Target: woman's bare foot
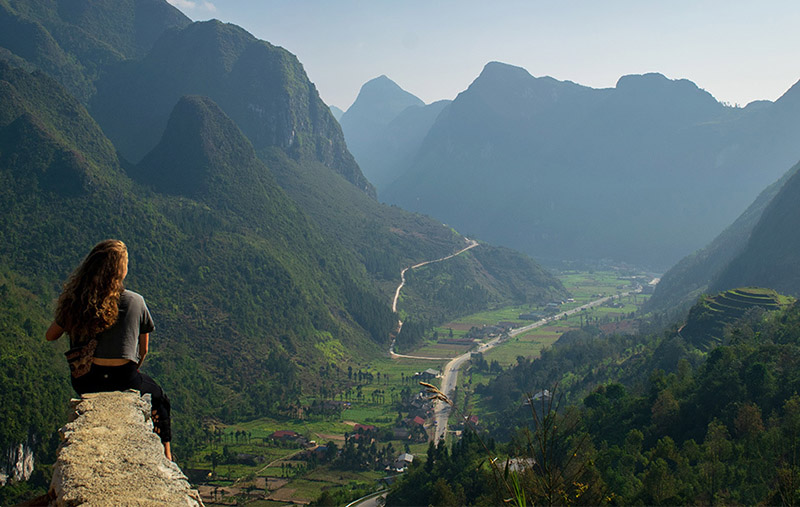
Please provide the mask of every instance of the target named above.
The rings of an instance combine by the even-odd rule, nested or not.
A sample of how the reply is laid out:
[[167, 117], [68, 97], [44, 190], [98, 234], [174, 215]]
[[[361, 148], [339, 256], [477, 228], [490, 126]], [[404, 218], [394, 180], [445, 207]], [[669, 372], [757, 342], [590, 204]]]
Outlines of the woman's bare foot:
[[166, 458], [172, 461], [172, 456], [171, 451], [170, 442], [164, 442], [163, 444]]

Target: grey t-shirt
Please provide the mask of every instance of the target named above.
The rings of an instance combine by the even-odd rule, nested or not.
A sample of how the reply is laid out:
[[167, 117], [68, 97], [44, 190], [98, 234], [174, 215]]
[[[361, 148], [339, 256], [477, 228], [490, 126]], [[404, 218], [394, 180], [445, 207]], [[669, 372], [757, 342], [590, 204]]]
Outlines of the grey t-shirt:
[[117, 322], [97, 336], [98, 343], [95, 353], [95, 357], [102, 358], [124, 358], [135, 362], [139, 362], [139, 345], [138, 338], [140, 334], [151, 333], [154, 329], [153, 320], [142, 296], [130, 290], [124, 290], [120, 297], [118, 318]]

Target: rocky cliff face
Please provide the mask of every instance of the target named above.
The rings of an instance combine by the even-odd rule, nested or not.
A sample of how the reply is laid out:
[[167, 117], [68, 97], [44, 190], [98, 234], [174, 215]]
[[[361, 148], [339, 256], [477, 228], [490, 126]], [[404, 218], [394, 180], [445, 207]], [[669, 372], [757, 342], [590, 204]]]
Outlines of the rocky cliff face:
[[29, 479], [34, 469], [34, 456], [33, 449], [35, 445], [35, 437], [30, 437], [27, 441], [11, 447], [7, 449], [4, 455], [4, 461], [0, 463], [0, 486], [4, 486], [8, 481], [25, 481]]
[[165, 458], [160, 439], [152, 431], [149, 396], [141, 397], [137, 391], [94, 393], [85, 395], [79, 400], [73, 400], [74, 419], [59, 431], [63, 439], [53, 471], [51, 490], [52, 505], [174, 505], [201, 506], [202, 502], [197, 492], [191, 488], [186, 478], [175, 463]]

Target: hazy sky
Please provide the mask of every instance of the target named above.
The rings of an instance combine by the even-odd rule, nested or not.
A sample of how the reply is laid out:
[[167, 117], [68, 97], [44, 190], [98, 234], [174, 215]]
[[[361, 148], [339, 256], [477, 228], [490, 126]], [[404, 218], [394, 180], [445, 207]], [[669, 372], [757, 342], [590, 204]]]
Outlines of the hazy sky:
[[621, 75], [659, 72], [671, 78], [688, 78], [722, 101], [744, 105], [756, 99], [775, 100], [800, 79], [800, 1], [676, 0], [574, 0], [477, 1], [467, 0], [167, 0], [194, 20], [217, 19], [239, 25], [258, 37], [296, 53], [326, 103], [347, 109], [365, 81], [384, 74], [427, 103], [456, 95], [470, 85], [488, 61], [499, 61], [523, 67], [535, 76], [549, 76], [593, 87], [613, 87]]

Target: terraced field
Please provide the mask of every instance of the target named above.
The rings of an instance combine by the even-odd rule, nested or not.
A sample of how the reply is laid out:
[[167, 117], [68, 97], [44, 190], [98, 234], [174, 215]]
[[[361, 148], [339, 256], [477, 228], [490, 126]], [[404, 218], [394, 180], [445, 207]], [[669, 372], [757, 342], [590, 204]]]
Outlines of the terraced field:
[[745, 316], [747, 312], [755, 308], [761, 308], [767, 311], [776, 310], [792, 302], [792, 298], [782, 295], [771, 289], [747, 287], [726, 291], [714, 296], [708, 296], [699, 302], [691, 309], [686, 323], [680, 331], [681, 335], [688, 341], [703, 350], [707, 350], [723, 342], [726, 328]]

